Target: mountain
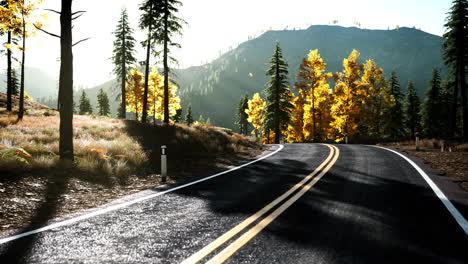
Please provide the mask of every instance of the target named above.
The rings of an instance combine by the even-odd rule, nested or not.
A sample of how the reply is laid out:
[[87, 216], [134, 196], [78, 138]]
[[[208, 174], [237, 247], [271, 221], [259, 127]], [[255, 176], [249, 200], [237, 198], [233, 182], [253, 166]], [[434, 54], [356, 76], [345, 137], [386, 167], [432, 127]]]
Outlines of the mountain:
[[[31, 67], [25, 67], [25, 91], [34, 99], [51, 96], [56, 98], [58, 89], [58, 80], [48, 74], [44, 71], [40, 69]], [[6, 70], [0, 74], [0, 91], [6, 92]], [[20, 69], [16, 69], [19, 82], [20, 74]]]
[[289, 64], [290, 85], [293, 86], [296, 72], [302, 59], [306, 56], [309, 50], [318, 49], [321, 56], [327, 64], [327, 71], [334, 72], [341, 71], [343, 58], [347, 58], [352, 49], [356, 49], [361, 53], [360, 62], [373, 58], [379, 67], [383, 68], [387, 77], [393, 69], [397, 73], [401, 86], [405, 87], [408, 80], [412, 80], [417, 88], [420, 96], [423, 96], [431, 75], [432, 68], [438, 67], [446, 71], [441, 58], [442, 38], [413, 28], [401, 28], [397, 30], [371, 30], [349, 27], [316, 25], [303, 30], [292, 30], [268, 31], [256, 38], [243, 43], [236, 48], [224, 54], [209, 64], [178, 70], [176, 74], [184, 109], [191, 103], [196, 119], [201, 113], [205, 118], [209, 117], [217, 126], [234, 127], [235, 114], [240, 97], [246, 93], [250, 95], [263, 90], [267, 81], [266, 70], [268, 61], [272, 54], [275, 41], [279, 41], [286, 59]]

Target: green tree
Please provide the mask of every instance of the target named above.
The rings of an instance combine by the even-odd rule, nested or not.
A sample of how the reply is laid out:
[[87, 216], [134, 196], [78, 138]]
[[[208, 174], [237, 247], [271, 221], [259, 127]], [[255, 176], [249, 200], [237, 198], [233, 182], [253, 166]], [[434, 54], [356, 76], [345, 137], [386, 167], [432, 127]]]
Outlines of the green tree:
[[400, 85], [397, 78], [396, 74], [393, 70], [388, 83], [389, 85], [390, 93], [393, 97], [395, 101], [394, 106], [389, 109], [388, 116], [389, 120], [387, 124], [387, 130], [390, 137], [394, 140], [400, 139], [405, 136], [404, 125], [402, 121], [403, 119], [403, 107], [402, 103], [403, 99], [403, 95], [401, 91]]
[[454, 76], [451, 74], [447, 74], [441, 82], [440, 99], [441, 110], [439, 114], [440, 116], [440, 124], [439, 124], [441, 128], [440, 132], [440, 136], [444, 138], [448, 138], [452, 136], [450, 129], [450, 118], [451, 114], [450, 109], [452, 105], [452, 101], [453, 97], [452, 92], [452, 88], [454, 85]]
[[80, 98], [79, 107], [79, 114], [82, 115], [88, 114], [92, 114], [93, 110], [92, 111], [92, 106], [89, 99], [84, 90], [83, 90]]
[[12, 69], [11, 76], [11, 94], [15, 96], [19, 96], [19, 82], [17, 76], [16, 70]]
[[132, 66], [132, 65], [136, 63], [135, 52], [135, 40], [133, 36], [134, 30], [129, 26], [127, 9], [123, 8], [121, 11], [120, 19], [119, 19], [116, 30], [114, 32], [115, 39], [113, 45], [113, 55], [112, 59], [115, 66], [114, 72], [120, 80], [121, 90], [120, 94], [121, 96], [121, 102], [118, 115], [121, 118], [126, 118], [126, 92], [125, 87], [127, 78], [127, 74]]
[[106, 92], [101, 88], [97, 97], [98, 101], [98, 114], [102, 116], [109, 116], [110, 114], [110, 109], [109, 100]]
[[249, 124], [247, 120], [248, 118], [248, 114], [244, 111], [248, 109], [248, 103], [249, 99], [248, 94], [245, 94], [240, 100], [238, 107], [236, 124], [238, 125], [239, 129], [239, 133], [246, 135], [247, 135], [248, 131], [248, 124]]
[[420, 131], [420, 101], [415, 89], [411, 81], [409, 81], [407, 86], [405, 99], [404, 106], [404, 114], [405, 118], [404, 119], [405, 125], [411, 137], [415, 137], [416, 132]]
[[174, 115], [173, 119], [175, 123], [180, 123], [182, 115], [182, 108], [176, 110], [176, 114]]
[[201, 123], [205, 123], [205, 119], [204, 119], [203, 115], [200, 114], [199, 119], [198, 117], [198, 122]]
[[448, 13], [447, 22], [445, 25], [446, 31], [443, 37], [443, 53], [444, 61], [455, 74], [455, 84], [452, 93], [453, 97], [452, 102], [450, 124], [452, 135], [456, 134], [457, 113], [458, 103], [458, 95], [461, 94], [462, 122], [463, 123], [462, 132], [463, 137], [468, 138], [468, 116], [466, 75], [468, 63], [468, 40], [468, 20], [467, 16], [468, 2], [467, 0], [453, 0], [451, 9]]
[[[163, 65], [164, 77], [164, 114], [163, 123], [169, 123], [169, 75], [171, 71], [169, 64], [169, 59], [173, 62], [177, 62], [174, 58], [170, 56], [171, 51], [170, 47], [180, 48], [180, 45], [174, 41], [174, 37], [181, 35], [183, 25], [187, 23], [176, 15], [179, 8], [183, 4], [178, 0], [162, 0], [158, 1], [152, 0], [146, 0], [140, 8], [144, 12], [140, 23], [142, 28], [148, 28], [149, 30], [147, 48], [147, 58], [149, 61], [149, 51], [151, 35], [151, 30], [155, 31], [151, 38], [158, 44], [162, 46]], [[143, 107], [143, 115], [145, 115], [146, 104], [144, 102]]]
[[441, 82], [439, 72], [436, 68], [434, 68], [428, 89], [426, 91], [426, 96], [421, 109], [421, 115], [422, 131], [424, 136], [429, 137], [440, 137], [440, 130], [444, 128], [440, 124], [442, 117], [440, 114], [442, 110], [442, 106], [440, 102], [441, 96], [440, 92], [441, 88], [440, 89]]
[[292, 98], [291, 93], [288, 87], [289, 84], [288, 79], [288, 65], [283, 56], [282, 51], [278, 42], [276, 42], [273, 54], [269, 62], [270, 65], [266, 73], [270, 78], [267, 84], [267, 88], [265, 90], [267, 96], [266, 101], [264, 127], [266, 131], [271, 131], [275, 133], [275, 138], [274, 143], [278, 144], [280, 139], [281, 132], [286, 130], [291, 118], [292, 111], [294, 107], [291, 102], [293, 98]]
[[151, 50], [153, 37], [158, 33], [155, 29], [157, 24], [160, 19], [160, 15], [158, 15], [161, 11], [159, 6], [160, 4], [158, 0], [145, 0], [140, 6], [139, 10], [143, 12], [140, 18], [140, 23], [139, 25], [141, 29], [148, 29], [147, 38], [142, 44], [146, 47], [146, 52], [145, 69], [143, 98], [142, 111], [142, 122], [145, 123], [147, 118], [148, 100], [149, 79], [150, 57]]
[[193, 106], [189, 105], [186, 116], [185, 117], [185, 123], [190, 126], [194, 121], [192, 113], [192, 107]]

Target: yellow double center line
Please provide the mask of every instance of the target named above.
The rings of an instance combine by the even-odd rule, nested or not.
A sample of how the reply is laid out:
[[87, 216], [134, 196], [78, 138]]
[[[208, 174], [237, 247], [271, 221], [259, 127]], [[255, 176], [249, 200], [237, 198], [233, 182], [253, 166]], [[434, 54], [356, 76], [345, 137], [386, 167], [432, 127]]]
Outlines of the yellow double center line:
[[[339, 154], [339, 149], [333, 145], [324, 144], [330, 149], [330, 153], [324, 162], [319, 165], [314, 171], [282, 195], [260, 210], [206, 246], [182, 262], [182, 264], [190, 264], [197, 263], [243, 230], [265, 214], [274, 207], [284, 201], [284, 200], [298, 189], [302, 187], [302, 189], [286, 201], [257, 224], [246, 232], [207, 262], [208, 263], [223, 263], [236, 252], [247, 243], [269, 224], [302, 196], [314, 185], [320, 180], [323, 176], [334, 164], [338, 158]], [[306, 184], [312, 178], [314, 179]]]

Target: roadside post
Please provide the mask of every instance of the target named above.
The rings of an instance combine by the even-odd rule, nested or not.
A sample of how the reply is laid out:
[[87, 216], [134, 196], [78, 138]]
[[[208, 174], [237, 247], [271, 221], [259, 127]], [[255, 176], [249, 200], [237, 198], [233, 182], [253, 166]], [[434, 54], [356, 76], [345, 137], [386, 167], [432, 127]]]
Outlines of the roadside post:
[[161, 147], [161, 180], [162, 182], [166, 182], [167, 172], [167, 163], [166, 146], [164, 145], [162, 146]]
[[348, 136], [345, 136], [345, 144], [348, 144]]
[[419, 151], [419, 133], [417, 132], [415, 133], [416, 139], [415, 143], [416, 145], [416, 151]]

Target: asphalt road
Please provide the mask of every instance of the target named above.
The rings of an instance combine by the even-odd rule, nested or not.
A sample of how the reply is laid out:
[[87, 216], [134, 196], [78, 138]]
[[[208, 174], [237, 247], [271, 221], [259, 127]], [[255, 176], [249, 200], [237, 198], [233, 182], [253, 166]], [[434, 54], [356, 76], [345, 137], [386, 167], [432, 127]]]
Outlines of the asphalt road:
[[[353, 145], [287, 144], [281, 151], [265, 159], [221, 176], [73, 223], [0, 244], [0, 263], [181, 263], [192, 263], [194, 256], [201, 256], [201, 263], [223, 261], [227, 263], [468, 263], [468, 236], [421, 176], [407, 161], [392, 152], [369, 146]], [[467, 218], [467, 205], [454, 200], [453, 205]], [[140, 197], [165, 190], [161, 188], [141, 193]], [[0, 234], [0, 241], [5, 235]]]

